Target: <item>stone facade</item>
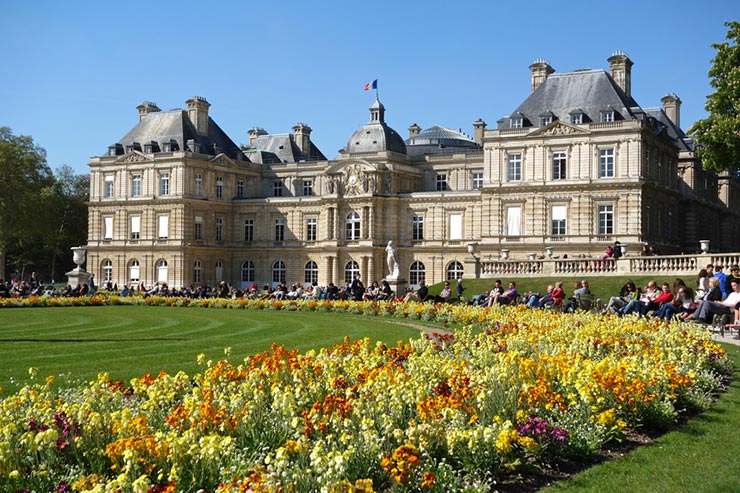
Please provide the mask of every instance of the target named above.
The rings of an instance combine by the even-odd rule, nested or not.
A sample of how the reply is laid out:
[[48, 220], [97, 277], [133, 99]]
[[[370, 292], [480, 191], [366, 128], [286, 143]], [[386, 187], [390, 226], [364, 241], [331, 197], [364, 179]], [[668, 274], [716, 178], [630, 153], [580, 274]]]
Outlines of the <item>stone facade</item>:
[[[405, 142], [385, 121], [385, 108], [377, 99], [370, 107], [370, 122], [354, 132], [337, 158], [327, 159], [311, 141], [311, 128], [299, 122], [290, 134], [267, 134], [263, 129], [251, 129], [249, 148], [239, 149], [208, 115], [210, 105], [202, 96], [187, 100], [187, 109], [164, 112], [148, 101], [139, 106], [139, 123], [104, 155], [91, 159], [88, 267], [102, 283], [182, 286], [226, 282], [238, 287], [288, 282], [343, 283], [358, 271], [368, 283], [386, 277], [385, 246], [390, 239], [396, 244], [401, 276], [414, 285], [424, 278], [428, 283], [477, 274], [475, 259], [497, 259], [507, 249], [512, 259], [543, 255], [549, 245], [558, 255], [581, 256], [599, 255], [618, 239], [635, 251], [644, 243], [654, 244], [665, 253], [697, 250], [699, 239], [710, 239], [714, 248], [734, 250], [738, 240], [737, 179], [703, 172], [693, 154], [693, 144], [678, 127], [680, 99], [665, 97], [661, 109], [642, 109], [629, 95], [632, 63], [622, 52], [609, 58], [613, 74], [598, 70], [558, 74], [542, 59], [532, 65], [532, 96], [490, 130], [481, 119], [473, 124], [474, 138], [439, 125], [423, 131], [414, 123]], [[595, 100], [577, 101], [580, 93]]]

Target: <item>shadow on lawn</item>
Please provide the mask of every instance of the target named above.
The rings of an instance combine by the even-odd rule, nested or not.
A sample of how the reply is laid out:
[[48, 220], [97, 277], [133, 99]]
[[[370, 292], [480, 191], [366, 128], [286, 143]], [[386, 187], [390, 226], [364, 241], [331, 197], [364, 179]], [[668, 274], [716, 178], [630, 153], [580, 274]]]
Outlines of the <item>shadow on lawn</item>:
[[0, 339], [0, 342], [31, 342], [36, 343], [40, 342], [59, 343], [89, 343], [112, 342], [116, 343], [127, 342], [163, 341], [184, 341], [189, 340], [184, 338], [143, 338], [107, 339], [56, 339], [34, 338], [13, 338], [11, 339]]

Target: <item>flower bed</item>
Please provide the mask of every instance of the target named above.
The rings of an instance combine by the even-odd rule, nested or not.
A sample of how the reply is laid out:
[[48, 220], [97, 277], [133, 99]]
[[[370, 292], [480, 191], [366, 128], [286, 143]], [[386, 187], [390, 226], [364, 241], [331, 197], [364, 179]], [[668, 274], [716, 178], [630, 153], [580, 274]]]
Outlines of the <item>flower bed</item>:
[[[271, 302], [217, 300], [207, 302], [152, 297], [140, 301], [147, 304], [192, 305], [225, 308], [319, 310], [463, 323], [466, 327], [453, 334], [428, 336], [390, 346], [359, 340], [304, 354], [277, 346], [236, 363], [199, 359], [201, 373], [146, 375], [126, 383], [111, 381], [105, 373], [82, 388], [56, 389], [51, 379], [25, 387], [0, 401], [0, 491], [162, 491], [274, 492], [329, 492], [492, 491], [494, 482], [513, 472], [524, 474], [533, 467], [555, 464], [562, 458], [587, 456], [632, 428], [663, 429], [673, 424], [680, 410], [707, 408], [729, 366], [723, 351], [707, 334], [686, 326], [629, 318], [603, 318], [582, 312], [570, 315], [518, 308], [483, 309], [464, 306], [378, 303]], [[109, 303], [128, 302], [110, 297]]]

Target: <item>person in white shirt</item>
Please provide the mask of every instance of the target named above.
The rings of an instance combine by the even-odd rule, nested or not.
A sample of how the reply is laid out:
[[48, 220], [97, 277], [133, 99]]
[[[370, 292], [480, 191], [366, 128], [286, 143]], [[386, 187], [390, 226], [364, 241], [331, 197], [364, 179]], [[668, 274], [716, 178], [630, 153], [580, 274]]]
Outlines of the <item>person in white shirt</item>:
[[704, 301], [699, 305], [693, 318], [698, 321], [704, 323], [712, 323], [712, 315], [717, 314], [732, 314], [736, 308], [740, 307], [740, 280], [732, 280], [731, 285], [733, 290], [723, 301]]

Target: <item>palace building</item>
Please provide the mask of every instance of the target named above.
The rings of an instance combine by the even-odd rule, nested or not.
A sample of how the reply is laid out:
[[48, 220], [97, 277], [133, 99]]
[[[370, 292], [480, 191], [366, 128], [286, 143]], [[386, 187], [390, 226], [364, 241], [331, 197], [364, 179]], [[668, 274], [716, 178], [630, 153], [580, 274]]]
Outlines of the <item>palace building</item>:
[[569, 257], [601, 255], [609, 244], [619, 241], [636, 253], [645, 242], [665, 253], [695, 252], [701, 239], [710, 239], [714, 250], [735, 250], [740, 238], [739, 185], [735, 176], [704, 172], [694, 154], [694, 143], [680, 128], [680, 99], [672, 93], [662, 98], [660, 107], [642, 107], [631, 97], [631, 60], [621, 51], [608, 58], [609, 70], [582, 70], [558, 73], [543, 59], [531, 64], [531, 94], [491, 129], [481, 119], [473, 123], [473, 137], [438, 124], [424, 130], [412, 123], [405, 139], [386, 122], [384, 105], [376, 99], [369, 108], [369, 123], [354, 131], [337, 157], [328, 159], [311, 140], [311, 127], [299, 122], [286, 134], [269, 134], [259, 127], [248, 131], [250, 145], [239, 148], [209, 115], [210, 104], [202, 96], [187, 100], [185, 109], [162, 111], [151, 101], [138, 105], [138, 122], [104, 154], [91, 159], [88, 255], [87, 268], [102, 282], [131, 285], [165, 283], [173, 287], [227, 282], [238, 288], [253, 284], [296, 283], [342, 284], [359, 272], [368, 283], [386, 277], [385, 246], [390, 239], [396, 244], [400, 275], [412, 284], [476, 276], [476, 262], [541, 255], [548, 246]]

